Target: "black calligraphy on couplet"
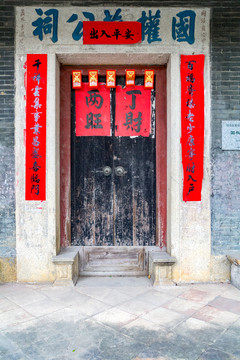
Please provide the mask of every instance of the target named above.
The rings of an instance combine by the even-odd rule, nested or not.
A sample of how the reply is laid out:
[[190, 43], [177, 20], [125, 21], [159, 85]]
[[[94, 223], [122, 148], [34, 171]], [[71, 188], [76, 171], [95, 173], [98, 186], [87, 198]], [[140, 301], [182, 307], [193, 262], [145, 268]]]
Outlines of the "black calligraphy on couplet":
[[191, 56], [181, 56], [181, 78], [182, 114], [182, 158], [184, 174], [183, 199], [185, 201], [201, 201], [201, 193], [203, 173], [203, 159], [204, 137], [204, 86], [203, 79], [204, 57], [203, 55], [195, 55]]
[[46, 113], [47, 69], [47, 55], [43, 54], [38, 55], [32, 54], [27, 56], [27, 84], [26, 129], [26, 200], [45, 200], [46, 198], [46, 151]]

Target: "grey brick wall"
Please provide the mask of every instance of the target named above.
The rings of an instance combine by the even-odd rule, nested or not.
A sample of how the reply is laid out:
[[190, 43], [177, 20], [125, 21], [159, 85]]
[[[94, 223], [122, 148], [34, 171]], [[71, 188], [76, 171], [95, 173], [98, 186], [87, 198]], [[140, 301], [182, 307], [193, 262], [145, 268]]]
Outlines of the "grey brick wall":
[[14, 11], [12, 6], [6, 6], [1, 1], [0, 10], [1, 15], [0, 18], [0, 257], [11, 257], [15, 255], [15, 209], [14, 186], [14, 100]]
[[[212, 222], [212, 249], [215, 254], [224, 253], [228, 250], [240, 249], [240, 152], [234, 151], [221, 151], [221, 124], [222, 120], [240, 119], [240, 0], [229, 1], [225, 0], [191, 1], [187, 0], [133, 1], [113, 1], [110, 5], [123, 6], [160, 6], [181, 6], [188, 7], [195, 6], [212, 7], [211, 39], [212, 87], [212, 196], [211, 200]], [[14, 188], [14, 6], [40, 5], [55, 6], [79, 6], [104, 5], [108, 8], [109, 4], [98, 0], [90, 1], [54, 1], [32, 0], [1, 0], [0, 5], [0, 104], [1, 108], [0, 115], [0, 206], [0, 257], [14, 256], [15, 240], [15, 211]]]
[[212, 195], [211, 202], [212, 224], [212, 248], [214, 254], [225, 253], [229, 250], [240, 250], [240, 151], [221, 151], [221, 124], [222, 120], [240, 120], [240, 1], [223, 1], [224, 9], [218, 8], [213, 11], [212, 32]]

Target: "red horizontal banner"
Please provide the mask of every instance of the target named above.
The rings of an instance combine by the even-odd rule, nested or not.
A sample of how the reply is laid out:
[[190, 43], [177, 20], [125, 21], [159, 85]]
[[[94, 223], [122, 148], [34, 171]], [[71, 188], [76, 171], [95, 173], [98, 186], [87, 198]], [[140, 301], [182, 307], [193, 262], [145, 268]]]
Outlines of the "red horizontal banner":
[[142, 24], [139, 22], [115, 22], [93, 21], [83, 21], [83, 44], [96, 44], [94, 45], [103, 44], [129, 44], [140, 43], [142, 40]]
[[183, 181], [183, 201], [201, 201], [201, 196], [203, 173], [204, 145], [204, 55], [181, 55], [181, 113], [182, 135], [181, 139], [182, 147]]

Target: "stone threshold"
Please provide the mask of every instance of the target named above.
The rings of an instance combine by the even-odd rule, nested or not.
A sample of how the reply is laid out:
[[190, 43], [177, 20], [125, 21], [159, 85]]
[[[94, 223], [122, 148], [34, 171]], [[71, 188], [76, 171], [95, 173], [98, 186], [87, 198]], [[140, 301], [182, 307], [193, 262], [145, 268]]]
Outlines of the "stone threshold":
[[[59, 286], [64, 285], [75, 286], [78, 280], [79, 276], [79, 247], [75, 246], [71, 246], [73, 247], [62, 248], [60, 253], [56, 256], [52, 256], [52, 260], [55, 265], [56, 273], [56, 279], [54, 284]], [[162, 285], [173, 285], [172, 276], [172, 267], [177, 261], [175, 257], [173, 257], [166, 252], [162, 251], [159, 249], [149, 249], [148, 254], [148, 276], [151, 280], [153, 286]], [[127, 274], [126, 276], [131, 276], [131, 274]], [[114, 276], [118, 276], [117, 272]]]
[[150, 277], [153, 285], [153, 286], [162, 285], [172, 285], [174, 284], [172, 280], [172, 267], [176, 262], [177, 261], [175, 257], [173, 257], [166, 252], [158, 251], [150, 251], [149, 254], [149, 279]]

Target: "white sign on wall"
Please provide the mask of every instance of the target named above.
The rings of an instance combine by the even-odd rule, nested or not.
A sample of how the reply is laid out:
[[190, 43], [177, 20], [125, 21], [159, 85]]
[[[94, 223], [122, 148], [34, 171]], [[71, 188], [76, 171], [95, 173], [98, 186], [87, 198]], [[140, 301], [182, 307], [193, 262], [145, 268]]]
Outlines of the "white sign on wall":
[[240, 150], [240, 121], [222, 121], [222, 150]]

